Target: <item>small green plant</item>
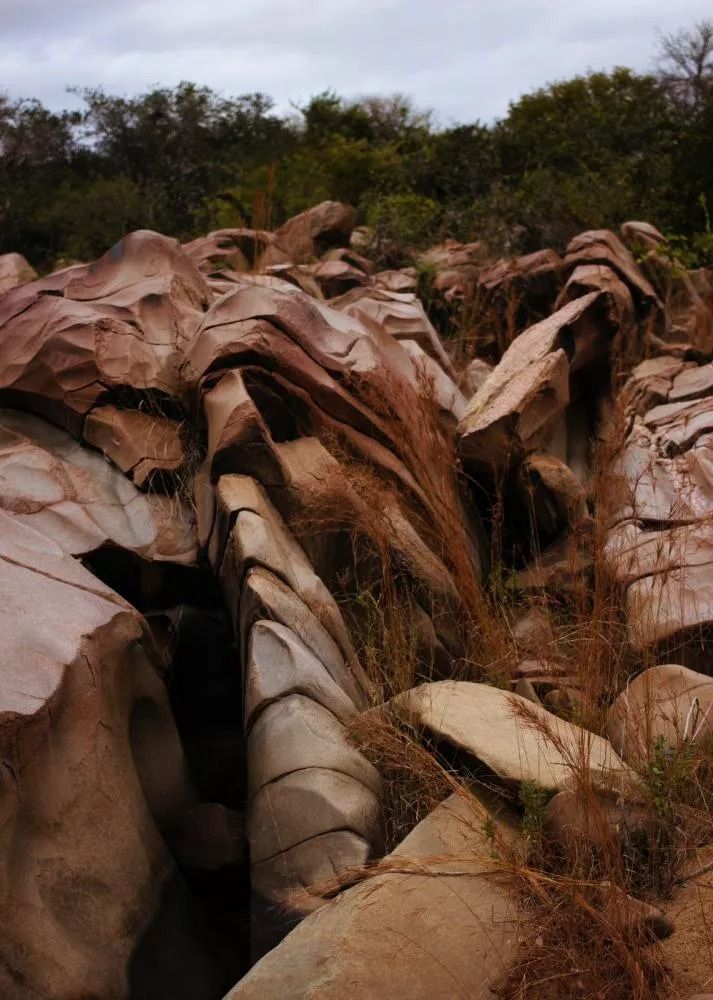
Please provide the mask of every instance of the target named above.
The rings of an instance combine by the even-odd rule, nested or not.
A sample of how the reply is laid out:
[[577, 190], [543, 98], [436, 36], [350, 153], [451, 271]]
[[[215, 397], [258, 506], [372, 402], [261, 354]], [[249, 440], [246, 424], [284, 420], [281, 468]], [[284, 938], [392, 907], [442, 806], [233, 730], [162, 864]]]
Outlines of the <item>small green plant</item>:
[[545, 809], [549, 796], [545, 790], [534, 782], [525, 780], [520, 786], [519, 797], [523, 810], [522, 831], [530, 846], [530, 853], [533, 858], [542, 856], [543, 840], [543, 832]]

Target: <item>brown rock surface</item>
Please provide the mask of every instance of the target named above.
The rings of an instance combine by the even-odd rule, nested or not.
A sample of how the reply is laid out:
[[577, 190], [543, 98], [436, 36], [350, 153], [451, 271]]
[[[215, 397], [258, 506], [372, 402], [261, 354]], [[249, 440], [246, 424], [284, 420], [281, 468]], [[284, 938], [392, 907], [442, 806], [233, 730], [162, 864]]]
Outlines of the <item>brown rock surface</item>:
[[[459, 425], [459, 449], [464, 460], [475, 468], [502, 470], [511, 461], [546, 444], [560, 416], [566, 409], [570, 399], [569, 373], [579, 367], [580, 353], [583, 364], [593, 353], [592, 341], [600, 338], [591, 334], [591, 312], [599, 298], [599, 293], [592, 292], [575, 300], [519, 336], [508, 349], [497, 366], [470, 401]], [[606, 346], [602, 344], [599, 353], [606, 352]]]
[[449, 375], [454, 375], [452, 364], [443, 347], [436, 331], [430, 322], [420, 301], [414, 293], [389, 291], [377, 288], [363, 287], [347, 292], [329, 303], [331, 307], [358, 318], [368, 324], [375, 324], [385, 330], [397, 340], [414, 340], [429, 355], [436, 360]]
[[422, 685], [397, 697], [390, 703], [400, 716], [472, 754], [503, 779], [515, 782], [531, 781], [550, 791], [564, 787], [576, 768], [587, 767], [598, 781], [631, 781], [632, 775], [606, 740], [560, 719], [521, 697], [483, 684], [453, 681], [443, 681]]
[[645, 760], [650, 756], [657, 740], [662, 739], [667, 747], [676, 747], [684, 741], [702, 742], [708, 739], [713, 727], [713, 679], [676, 664], [666, 664], [647, 669], [629, 683], [609, 709], [606, 722], [607, 735], [624, 759], [630, 761]]
[[336, 897], [307, 918], [230, 992], [226, 1000], [273, 997], [295, 1000], [312, 995], [337, 1000], [350, 996], [376, 1000], [388, 994], [445, 1000], [457, 996], [486, 1000], [515, 954], [519, 943], [518, 927], [523, 918], [505, 880], [496, 876], [483, 831], [487, 811], [477, 803], [452, 796], [416, 827], [388, 858], [397, 872], [374, 875]]
[[37, 274], [22, 254], [14, 253], [0, 254], [0, 295], [16, 287], [27, 283], [37, 278]]
[[287, 260], [296, 263], [308, 262], [330, 246], [342, 246], [348, 243], [356, 222], [356, 213], [354, 209], [342, 203], [333, 201], [325, 201], [289, 220], [274, 233], [274, 244], [285, 256]]
[[[0, 859], [6, 903], [0, 914], [0, 994], [14, 1000], [103, 1000], [162, 995], [213, 1000], [239, 975], [241, 952], [264, 957], [230, 996], [491, 996], [520, 947], [522, 909], [492, 852], [518, 846], [512, 830], [495, 846], [485, 804], [466, 794], [441, 805], [384, 860], [376, 860], [406, 820], [391, 808], [391, 760], [360, 737], [390, 715], [379, 707], [387, 690], [406, 740], [413, 728], [509, 798], [530, 780], [549, 793], [546, 826], [565, 849], [573, 835], [597, 850], [597, 826], [573, 782], [573, 771], [588, 773], [608, 837], [634, 819], [643, 835], [636, 775], [614, 752], [638, 760], [653, 738], [701, 740], [708, 731], [709, 679], [677, 666], [657, 667], [652, 720], [641, 727], [652, 670], [630, 681], [609, 710], [610, 742], [546, 710], [577, 719], [612, 697], [581, 670], [569, 617], [590, 606], [593, 576], [622, 598], [630, 626], [621, 662], [628, 665], [638, 646], [681, 642], [706, 660], [713, 614], [710, 513], [713, 365], [702, 363], [704, 338], [667, 346], [655, 333], [682, 333], [706, 295], [706, 274], [691, 274], [667, 299], [668, 313], [626, 247], [611, 233], [594, 231], [572, 240], [564, 262], [550, 250], [490, 265], [482, 243], [434, 247], [415, 268], [375, 273], [350, 207], [326, 201], [276, 230], [222, 229], [183, 246], [152, 232], [131, 233], [94, 264], [76, 265], [8, 291], [0, 298], [0, 609], [5, 655], [0, 666], [5, 807]], [[613, 887], [591, 885], [591, 898], [617, 932], [671, 930], [664, 918]], [[597, 492], [596, 446], [621, 402], [621, 439], [609, 477], [608, 509]], [[617, 403], [619, 367], [650, 349], [665, 352], [636, 366]], [[531, 611], [523, 621], [501, 607], [524, 592]], [[651, 248], [646, 265], [658, 287], [668, 279]], [[494, 671], [507, 689], [452, 678], [490, 676]], [[608, 529], [604, 575], [597, 548], [601, 523]], [[656, 240], [656, 234], [630, 223], [626, 238]], [[463, 367], [461, 386], [474, 389], [467, 407], [451, 359]], [[428, 315], [415, 293], [432, 286]], [[593, 601], [591, 626], [605, 632]], [[449, 334], [446, 352], [434, 324]]]
[[192, 262], [173, 241], [146, 230], [128, 235], [95, 264], [73, 268], [11, 291], [0, 302], [0, 343], [7, 354], [0, 353], [0, 388], [5, 398], [12, 398], [78, 433], [82, 418], [105, 391], [129, 386], [136, 390], [157, 390], [170, 395], [179, 393], [177, 368], [180, 353], [196, 331], [209, 297], [208, 287]]
[[662, 306], [656, 291], [637, 265], [633, 256], [615, 234], [607, 230], [591, 230], [574, 237], [567, 246], [564, 262], [566, 268], [570, 273], [582, 265], [602, 265], [614, 271], [630, 289], [638, 309], [644, 312], [654, 309], [660, 310]]
[[66, 432], [33, 415], [3, 408], [0, 412], [0, 507], [18, 521], [55, 539], [68, 554], [85, 554], [108, 542], [146, 557], [191, 563], [195, 557], [195, 540], [192, 523], [181, 515], [181, 503], [174, 500], [172, 524], [167, 524], [160, 497], [146, 497], [120, 472], [95, 452], [79, 444]]
[[713, 551], [710, 533], [710, 459], [713, 436], [713, 378], [710, 365], [697, 366], [673, 360], [654, 359], [637, 367], [623, 393], [629, 416], [628, 431], [611, 466], [610, 531], [605, 552], [612, 570], [625, 588], [632, 641], [639, 647], [666, 642], [677, 657], [686, 656], [687, 638], [700, 633], [713, 618], [709, 582]]
[[[2, 909], [0, 992], [10, 1000], [90, 996], [129, 997], [130, 964], [136, 947], [158, 913], [162, 892], [175, 872], [159, 831], [175, 822], [193, 800], [185, 763], [166, 697], [151, 661], [151, 643], [138, 613], [46, 538], [3, 513], [0, 517], [0, 611], [3, 648], [0, 694], [2, 720], [2, 754], [7, 780], [3, 782], [0, 859], [5, 903]], [[190, 977], [197, 949], [188, 934], [176, 970]], [[205, 996], [206, 984], [195, 981], [196, 995]], [[186, 916], [176, 911], [177, 928]]]
[[140, 487], [148, 484], [156, 473], [177, 473], [185, 462], [186, 457], [180, 434], [180, 422], [135, 410], [119, 410], [113, 406], [99, 406], [90, 412], [85, 422], [83, 436], [87, 442], [100, 450]]

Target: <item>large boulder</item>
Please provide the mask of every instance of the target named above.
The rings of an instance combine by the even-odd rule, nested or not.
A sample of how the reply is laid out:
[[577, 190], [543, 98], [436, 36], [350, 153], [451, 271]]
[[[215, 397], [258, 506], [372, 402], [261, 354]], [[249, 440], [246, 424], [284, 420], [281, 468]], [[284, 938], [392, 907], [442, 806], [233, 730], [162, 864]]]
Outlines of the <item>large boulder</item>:
[[567, 246], [564, 261], [565, 268], [570, 275], [580, 266], [600, 265], [610, 269], [629, 287], [640, 316], [644, 316], [653, 311], [661, 313], [663, 307], [655, 289], [639, 268], [633, 255], [615, 234], [607, 230], [591, 230], [580, 234], [573, 238]]
[[586, 768], [598, 783], [607, 784], [632, 779], [631, 773], [607, 740], [561, 719], [522, 697], [484, 684], [455, 681], [440, 681], [419, 686], [393, 699], [389, 704], [403, 720], [471, 754], [502, 779], [514, 783], [531, 782], [552, 791], [566, 787], [574, 774]]
[[37, 278], [37, 274], [22, 254], [15, 253], [0, 254], [0, 295], [16, 287], [27, 283]]
[[705, 667], [705, 649], [698, 641], [713, 619], [713, 608], [710, 597], [710, 576], [713, 563], [713, 540], [709, 524], [713, 501], [710, 488], [710, 451], [713, 440], [713, 365], [696, 365], [675, 359], [657, 358], [637, 366], [622, 394], [628, 417], [626, 434], [612, 462], [607, 507], [610, 528], [605, 552], [611, 571], [624, 589], [632, 643], [641, 648], [656, 645], [666, 648], [668, 656]]
[[611, 330], [599, 322], [596, 309], [601, 293], [594, 291], [572, 301], [545, 320], [531, 327], [516, 339], [470, 401], [458, 427], [460, 453], [465, 463], [475, 471], [496, 476], [531, 451], [545, 450], [570, 401], [570, 376], [592, 361], [606, 357]]
[[358, 287], [330, 301], [330, 306], [364, 321], [381, 327], [398, 340], [413, 340], [430, 356], [440, 364], [444, 371], [453, 377], [454, 373], [452, 364], [418, 297], [412, 292], [399, 292], [370, 287]]
[[210, 997], [220, 981], [193, 935], [189, 914], [182, 907], [179, 881], [162, 836], [180, 828], [194, 798], [165, 690], [154, 668], [151, 638], [140, 616], [118, 596], [44, 536], [4, 513], [0, 514], [0, 628], [3, 636], [0, 669], [1, 752], [5, 777], [0, 796], [3, 819], [0, 850], [4, 904], [0, 918], [0, 993], [9, 1000], [64, 1000], [69, 997], [127, 998], [140, 988], [135, 961], [139, 948], [147, 949], [148, 960], [161, 964], [160, 949], [181, 944], [166, 983], [188, 988], [192, 997]]
[[624, 760], [636, 762], [651, 758], [658, 742], [662, 741], [664, 749], [677, 747], [684, 743], [701, 744], [708, 740], [713, 729], [713, 678], [676, 664], [665, 664], [647, 669], [630, 682], [610, 707], [606, 721], [606, 733]]
[[[298, 1000], [310, 996], [333, 1000], [349, 997], [372, 1000], [388, 995], [398, 998], [426, 997], [439, 1000], [461, 995], [477, 1000], [487, 1000], [519, 948], [519, 927], [524, 918], [517, 899], [492, 856], [493, 846], [484, 834], [490, 814], [475, 797], [453, 795], [422, 821], [367, 879], [333, 899], [302, 922], [271, 954], [265, 956], [229, 994], [226, 1000], [279, 997], [283, 1000]], [[504, 829], [503, 835], [514, 849], [514, 837]]]
[[[189, 514], [178, 498], [144, 494], [118, 469], [103, 459], [102, 455], [78, 442], [65, 431], [32, 414], [18, 410], [0, 409], [0, 507], [20, 523], [32, 527], [56, 541], [67, 554], [82, 555], [108, 544], [132, 551], [146, 559], [192, 564], [196, 557], [196, 538]], [[153, 447], [145, 439], [132, 442], [135, 455], [163, 451], [157, 434]], [[180, 449], [173, 434], [166, 438], [164, 425], [158, 424], [166, 442], [164, 454], [179, 459]], [[103, 433], [101, 441], [119, 461], [119, 440]], [[156, 424], [138, 414], [141, 429], [156, 428]], [[132, 411], [122, 411], [121, 426], [129, 424]], [[144, 459], [150, 469], [162, 463]], [[100, 443], [90, 429], [88, 437]]]
[[146, 230], [127, 235], [96, 263], [68, 269], [10, 291], [0, 302], [0, 395], [5, 401], [36, 411], [80, 436], [84, 416], [104, 394], [127, 390], [179, 397], [182, 389], [177, 372], [182, 352], [196, 331], [211, 295], [200, 272], [175, 241]]
[[346, 739], [345, 725], [366, 703], [371, 689], [357, 658], [336, 602], [262, 488], [248, 476], [224, 475], [219, 478], [215, 521], [207, 551], [222, 581], [226, 602], [242, 646], [248, 783], [247, 826], [251, 865], [251, 949], [255, 959], [274, 946], [293, 924], [320, 901], [315, 899], [293, 907], [288, 901], [291, 891], [320, 881], [339, 870], [363, 865], [382, 848], [381, 785], [377, 772]]
[[275, 231], [273, 246], [266, 251], [261, 260], [262, 267], [269, 263], [281, 263], [282, 259], [295, 263], [308, 263], [331, 247], [348, 245], [350, 236], [356, 224], [356, 212], [351, 206], [335, 201], [325, 201], [290, 219]]

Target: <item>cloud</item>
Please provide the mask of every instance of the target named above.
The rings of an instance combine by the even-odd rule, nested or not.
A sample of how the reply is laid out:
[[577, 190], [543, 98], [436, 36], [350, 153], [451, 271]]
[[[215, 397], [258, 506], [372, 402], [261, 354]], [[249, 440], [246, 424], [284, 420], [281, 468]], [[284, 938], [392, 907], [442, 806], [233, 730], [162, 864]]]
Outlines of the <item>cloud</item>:
[[410, 94], [419, 106], [434, 108], [442, 121], [489, 119], [504, 113], [510, 100], [547, 82], [589, 70], [627, 64], [644, 71], [654, 62], [657, 28], [666, 31], [687, 27], [710, 13], [708, 0], [681, 0], [674, 12], [668, 0], [600, 0], [595, 8], [545, 0], [439, 0], [212, 0], [204, 4], [183, 0], [1, 0], [4, 44], [0, 57], [0, 87], [14, 96], [36, 96], [54, 108], [72, 105], [65, 86], [102, 86], [112, 93], [133, 94], [154, 85], [173, 85], [186, 78], [232, 95], [259, 90], [272, 95], [282, 109], [330, 87], [347, 96], [398, 91]]

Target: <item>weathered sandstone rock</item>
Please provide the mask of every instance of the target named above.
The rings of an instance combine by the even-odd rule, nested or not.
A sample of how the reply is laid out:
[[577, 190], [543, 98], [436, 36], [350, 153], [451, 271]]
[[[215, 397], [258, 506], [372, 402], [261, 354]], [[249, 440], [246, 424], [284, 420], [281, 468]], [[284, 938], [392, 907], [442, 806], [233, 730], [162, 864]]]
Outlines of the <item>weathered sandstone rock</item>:
[[633, 256], [615, 234], [607, 230], [591, 230], [574, 237], [567, 246], [564, 262], [566, 268], [570, 273], [582, 265], [598, 264], [609, 268], [617, 274], [631, 290], [637, 309], [644, 314], [652, 310], [660, 311], [662, 306], [654, 288], [642, 273]]
[[0, 392], [3, 398], [45, 415], [78, 435], [83, 417], [105, 392], [130, 387], [135, 391], [150, 390], [176, 396], [180, 390], [177, 370], [181, 352], [196, 331], [209, 297], [209, 290], [198, 270], [174, 241], [146, 230], [125, 237], [96, 263], [74, 268], [16, 289], [4, 296], [0, 305]]
[[630, 779], [631, 774], [606, 740], [560, 719], [517, 695], [482, 684], [453, 681], [441, 681], [417, 687], [392, 700], [391, 705], [402, 718], [415, 724], [469, 752], [500, 777], [513, 782], [531, 781], [546, 789], [555, 790], [565, 786], [575, 768], [587, 767], [596, 779], [611, 783]]
[[621, 232], [625, 243], [631, 248], [640, 248], [648, 250], [657, 250], [665, 239], [662, 233], [654, 226], [648, 222], [640, 221], [627, 221], [621, 225]]
[[[47, 538], [4, 513], [0, 515], [0, 625], [3, 638], [0, 678], [3, 780], [0, 858], [3, 886], [0, 991], [9, 1000], [95, 996], [105, 998], [129, 998], [132, 956], [161, 909], [161, 894], [176, 876], [161, 833], [179, 825], [194, 798], [164, 689], [151, 663], [151, 644], [139, 614]], [[186, 913], [179, 906], [170, 917], [184, 950], [175, 956], [175, 975], [193, 983], [195, 997], [209, 997], [217, 982], [191, 934]]]
[[186, 457], [180, 434], [180, 422], [136, 410], [120, 410], [113, 406], [99, 406], [89, 413], [84, 425], [83, 436], [87, 442], [100, 450], [141, 488], [164, 473], [177, 473], [185, 463]]
[[396, 292], [377, 288], [361, 287], [348, 292], [329, 302], [331, 307], [358, 318], [367, 324], [374, 324], [385, 330], [397, 340], [414, 340], [429, 355], [434, 358], [449, 375], [454, 375], [452, 364], [442, 345], [437, 333], [427, 316], [419, 299], [412, 292]]
[[606, 722], [606, 730], [611, 742], [625, 760], [632, 761], [644, 760], [650, 757], [658, 740], [662, 740], [665, 747], [675, 747], [686, 741], [697, 743], [708, 739], [713, 727], [713, 679], [676, 664], [666, 664], [647, 669], [632, 680], [620, 694], [609, 710]]
[[713, 551], [709, 520], [713, 504], [709, 489], [711, 443], [713, 439], [713, 366], [654, 359], [637, 367], [623, 393], [629, 419], [627, 433], [611, 466], [610, 531], [605, 552], [612, 571], [624, 587], [632, 642], [640, 647], [667, 642], [670, 657], [686, 657], [687, 637], [695, 637], [713, 618], [709, 583]]
[[483, 831], [487, 812], [478, 802], [452, 796], [416, 827], [386, 860], [384, 875], [377, 873], [340, 895], [306, 918], [275, 950], [261, 960], [228, 995], [229, 1000], [278, 996], [287, 1000], [319, 995], [327, 1000], [352, 996], [375, 1000], [387, 994], [400, 998], [422, 996], [442, 1000], [461, 994], [475, 1000], [487, 1000], [519, 947], [519, 928], [523, 915], [503, 876], [499, 876]]
[[66, 553], [78, 555], [93, 551], [108, 542], [148, 558], [189, 563], [195, 559], [195, 536], [191, 523], [181, 515], [181, 502], [173, 500], [172, 518], [169, 524], [164, 497], [146, 497], [118, 470], [93, 450], [79, 444], [66, 432], [31, 414], [3, 408], [0, 412], [0, 507], [20, 523], [30, 526], [58, 542]]
[[14, 253], [0, 254], [0, 295], [16, 287], [27, 283], [37, 278], [37, 274], [22, 254]]
[[356, 222], [356, 213], [354, 209], [342, 203], [333, 201], [326, 201], [289, 220], [274, 233], [274, 245], [284, 254], [286, 259], [295, 263], [308, 262], [331, 246], [343, 246], [349, 242], [349, 238]]
[[570, 399], [570, 374], [589, 362], [593, 356], [604, 356], [607, 349], [607, 331], [600, 326], [593, 312], [601, 293], [592, 292], [571, 302], [547, 319], [530, 328], [513, 342], [491, 374], [470, 401], [458, 428], [460, 452], [464, 461], [475, 470], [485, 470], [496, 474], [528, 453], [546, 445]]

